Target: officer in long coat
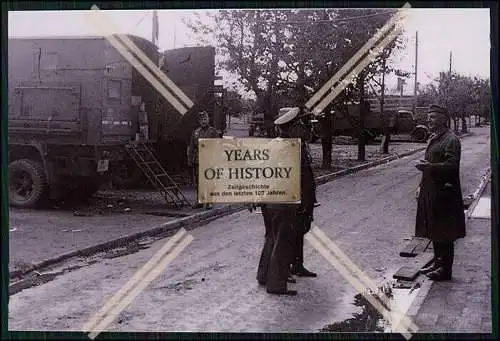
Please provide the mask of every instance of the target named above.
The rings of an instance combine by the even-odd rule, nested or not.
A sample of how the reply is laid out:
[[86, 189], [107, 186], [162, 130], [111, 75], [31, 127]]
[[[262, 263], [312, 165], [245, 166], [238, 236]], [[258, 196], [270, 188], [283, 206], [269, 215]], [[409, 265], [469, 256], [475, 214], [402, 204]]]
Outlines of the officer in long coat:
[[423, 268], [420, 272], [427, 275], [430, 279], [438, 281], [451, 279], [454, 256], [454, 241], [466, 236], [464, 210], [459, 171], [461, 152], [461, 145], [460, 140], [448, 126], [449, 115], [446, 109], [433, 104], [429, 111], [429, 127], [432, 133], [425, 155], [425, 160], [421, 160], [415, 167], [422, 172], [421, 181], [419, 185], [415, 236], [429, 239], [433, 242], [434, 256], [434, 262], [429, 267]]
[[[198, 113], [198, 118], [200, 126], [195, 128], [191, 136], [190, 143], [188, 147], [187, 152], [188, 164], [192, 171], [192, 176], [196, 191], [196, 199], [198, 196], [198, 172], [199, 168], [198, 159], [198, 140], [202, 138], [219, 138], [220, 136], [216, 129], [209, 125], [209, 116], [206, 111], [202, 111]], [[208, 208], [212, 208], [208, 203], [205, 207]], [[198, 204], [195, 207], [199, 208], [202, 205]]]

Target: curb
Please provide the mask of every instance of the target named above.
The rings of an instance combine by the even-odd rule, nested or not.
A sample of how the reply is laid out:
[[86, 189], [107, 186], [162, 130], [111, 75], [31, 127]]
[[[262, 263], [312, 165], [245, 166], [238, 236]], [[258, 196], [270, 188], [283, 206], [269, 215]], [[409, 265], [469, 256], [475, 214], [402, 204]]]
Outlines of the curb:
[[220, 208], [215, 208], [209, 211], [201, 212], [188, 217], [181, 218], [176, 220], [165, 223], [157, 227], [152, 228], [148, 230], [139, 232], [106, 242], [98, 244], [85, 248], [62, 254], [53, 258], [44, 260], [35, 264], [29, 268], [23, 271], [14, 271], [9, 273], [9, 278], [25, 275], [39, 269], [44, 268], [70, 258], [77, 257], [86, 257], [104, 250], [118, 247], [124, 245], [141, 238], [161, 235], [180, 228], [189, 226], [188, 230], [198, 227], [218, 218], [237, 212], [247, 207], [243, 205], [228, 205]]
[[416, 323], [414, 320], [417, 314], [424, 302], [429, 292], [433, 282], [430, 280], [426, 278], [425, 277], [421, 284], [421, 287], [419, 292], [410, 306], [406, 314], [408, 318], [409, 318], [415, 323]]
[[[146, 237], [159, 236], [180, 228], [185, 227], [189, 230], [201, 226], [221, 217], [238, 212], [247, 208], [247, 204], [233, 204], [194, 214], [194, 215], [177, 219], [163, 224], [145, 231], [138, 232], [130, 235], [81, 249], [62, 254], [53, 258], [44, 260], [34, 264], [29, 268], [23, 271], [17, 270], [9, 272], [9, 278], [23, 276], [29, 273], [49, 266], [70, 258], [77, 257], [86, 257], [104, 250], [115, 248], [129, 243], [135, 240]], [[369, 162], [337, 172], [316, 178], [317, 185], [321, 185], [340, 177], [390, 162], [416, 153], [426, 149], [426, 145], [414, 150], [400, 154], [393, 155], [379, 160]], [[459, 137], [462, 138], [471, 135], [471, 133], [467, 133]]]
[[316, 178], [316, 183], [319, 185], [326, 183], [337, 178], [357, 172], [366, 169], [378, 166], [416, 153], [426, 149], [426, 146], [424, 146], [411, 151], [400, 154], [393, 155], [388, 157], [349, 168], [330, 174], [329, 174]]
[[466, 220], [471, 219], [471, 216], [473, 211], [477, 205], [479, 201], [480, 198], [484, 192], [489, 182], [490, 184], [491, 178], [491, 168], [490, 166], [482, 177], [480, 184], [474, 193], [474, 197], [472, 202], [466, 212]]

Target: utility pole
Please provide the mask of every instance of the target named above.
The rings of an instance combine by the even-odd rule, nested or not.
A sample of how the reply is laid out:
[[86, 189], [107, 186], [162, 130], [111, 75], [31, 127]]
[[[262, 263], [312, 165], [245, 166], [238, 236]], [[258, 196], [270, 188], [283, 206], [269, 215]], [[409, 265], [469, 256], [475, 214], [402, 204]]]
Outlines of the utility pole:
[[451, 75], [452, 65], [452, 51], [450, 51], [449, 64], [449, 75]]
[[417, 100], [418, 80], [417, 74], [418, 70], [418, 31], [416, 31], [415, 42], [415, 58], [414, 75], [415, 79], [414, 80], [414, 95], [413, 112], [415, 112]]
[[176, 20], [174, 20], [178, 17], [175, 17], [173, 21], [173, 47], [175, 50], [176, 46]]
[[156, 10], [154, 11], [153, 11], [152, 30], [152, 40], [151, 40], [154, 45], [158, 45], [159, 29], [158, 14]]
[[[449, 110], [452, 108], [448, 108], [449, 101], [449, 97], [451, 85], [451, 81], [452, 63], [452, 51], [450, 51], [449, 60], [449, 70], [448, 75], [447, 94], [446, 100], [447, 108], [445, 109]], [[457, 130], [455, 117], [453, 111], [450, 116], [449, 128], [450, 126], [451, 128], [451, 119], [453, 119], [454, 126], [454, 130], [456, 131]]]

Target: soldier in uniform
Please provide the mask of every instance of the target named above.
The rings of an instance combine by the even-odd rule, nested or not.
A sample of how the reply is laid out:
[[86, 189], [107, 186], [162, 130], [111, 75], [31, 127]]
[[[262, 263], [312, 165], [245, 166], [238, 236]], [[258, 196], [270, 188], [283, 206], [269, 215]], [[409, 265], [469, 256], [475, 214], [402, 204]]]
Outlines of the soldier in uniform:
[[417, 208], [415, 236], [429, 239], [433, 242], [434, 262], [428, 267], [422, 269], [419, 271], [434, 281], [450, 280], [452, 275], [452, 268], [454, 257], [454, 240], [465, 237], [465, 219], [459, 169], [461, 154], [461, 145], [460, 140], [448, 126], [449, 116], [447, 110], [434, 104], [429, 110], [429, 127], [432, 132], [425, 155], [425, 160], [421, 160], [415, 167], [422, 172], [421, 182], [417, 191]]
[[149, 133], [148, 116], [145, 108], [145, 104], [143, 101], [140, 106], [138, 117], [139, 131], [139, 140], [144, 141], [148, 141], [149, 139]]
[[[257, 279], [260, 285], [266, 285], [267, 293], [282, 295], [296, 295], [297, 291], [287, 289], [287, 282], [294, 282], [290, 276], [290, 264], [296, 264], [295, 258], [297, 254], [297, 239], [298, 231], [300, 231], [300, 235], [303, 239], [303, 231], [302, 220], [308, 211], [303, 204], [266, 204], [262, 206], [262, 212], [266, 229], [266, 240], [262, 251], [257, 274]], [[273, 122], [279, 129], [280, 137], [284, 138], [301, 137], [303, 133], [299, 118], [299, 108], [291, 108], [277, 119]], [[306, 183], [301, 189], [302, 194], [305, 198], [301, 198], [302, 202], [307, 206], [310, 202], [314, 205], [313, 189], [314, 185], [310, 182], [308, 188]], [[300, 182], [305, 182], [302, 177]]]
[[[192, 171], [192, 180], [196, 190], [196, 198], [198, 198], [198, 170], [199, 166], [198, 161], [198, 139], [203, 138], [219, 138], [220, 136], [216, 129], [209, 125], [209, 114], [205, 111], [201, 111], [199, 114], [199, 122], [200, 126], [195, 129], [192, 134], [191, 138], [190, 143], [187, 150], [188, 164]], [[207, 209], [211, 208], [211, 204], [206, 204], [205, 207]], [[203, 206], [201, 204], [197, 204], [194, 208], [199, 208]]]
[[306, 269], [303, 264], [303, 257], [304, 237], [310, 230], [313, 219], [313, 212], [314, 208], [317, 204], [316, 197], [316, 185], [311, 165], [312, 159], [307, 141], [309, 140], [308, 132], [303, 125], [297, 125], [292, 137], [301, 137], [301, 203], [297, 215], [296, 229], [295, 254], [294, 259], [291, 265], [291, 274], [301, 277], [315, 277], [318, 275]]

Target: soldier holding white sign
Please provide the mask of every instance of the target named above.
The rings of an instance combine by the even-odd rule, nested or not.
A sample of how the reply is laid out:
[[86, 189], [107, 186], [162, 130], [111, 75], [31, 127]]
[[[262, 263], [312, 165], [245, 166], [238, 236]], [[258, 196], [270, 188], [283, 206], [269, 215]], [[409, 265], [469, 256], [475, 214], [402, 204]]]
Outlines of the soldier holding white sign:
[[[262, 211], [266, 227], [266, 240], [261, 255], [257, 277], [258, 282], [262, 285], [266, 285], [268, 293], [282, 295], [296, 295], [298, 291], [286, 289], [289, 281], [290, 267], [293, 264], [297, 274], [315, 275], [304, 268], [302, 262], [303, 235], [308, 231], [307, 226], [310, 226], [315, 199], [315, 185], [311, 170], [310, 174], [301, 166], [301, 204], [267, 204], [262, 206]], [[274, 122], [279, 130], [281, 138], [304, 137], [304, 130], [300, 123], [299, 108], [289, 108]], [[301, 157], [304, 161], [304, 165], [310, 165], [307, 150], [304, 145], [301, 149]]]

